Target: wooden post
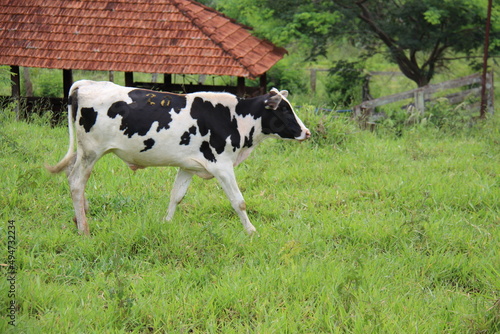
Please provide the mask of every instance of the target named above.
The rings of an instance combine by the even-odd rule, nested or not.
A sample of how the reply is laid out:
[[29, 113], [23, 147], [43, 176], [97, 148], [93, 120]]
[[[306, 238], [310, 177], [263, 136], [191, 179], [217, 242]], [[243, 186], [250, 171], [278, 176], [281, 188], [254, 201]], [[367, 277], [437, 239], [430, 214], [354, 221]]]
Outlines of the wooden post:
[[12, 97], [15, 102], [16, 120], [20, 120], [20, 71], [19, 66], [11, 66], [11, 78], [12, 84], [11, 89], [12, 93]]
[[260, 76], [260, 94], [264, 95], [267, 91], [267, 74], [265, 73]]
[[362, 109], [361, 105], [357, 105], [353, 107], [353, 115], [355, 118], [359, 118], [360, 117], [362, 113]]
[[245, 78], [243, 77], [238, 77], [237, 80], [237, 95], [242, 97], [243, 96], [245, 95]]
[[132, 87], [134, 86], [133, 72], [125, 72], [125, 86]]
[[310, 82], [311, 90], [314, 94], [316, 91], [316, 84], [317, 70], [313, 68], [311, 68], [310, 71]]
[[167, 85], [171, 85], [172, 81], [172, 74], [164, 74], [164, 84]]
[[494, 114], [494, 73], [495, 72], [491, 71], [487, 73], [486, 87], [488, 92], [488, 96], [487, 103], [486, 111], [492, 115]]
[[151, 76], [151, 83], [157, 83], [158, 81], [158, 73], [152, 73]]
[[164, 83], [162, 87], [163, 90], [168, 91], [173, 91], [172, 86], [172, 74], [166, 74], [165, 72], [164, 76], [164, 80], [163, 78]]
[[30, 76], [30, 72], [29, 68], [25, 67], [23, 67], [23, 76], [25, 91], [25, 96], [28, 97], [32, 97], [33, 95], [33, 87], [32, 82]]
[[69, 91], [73, 82], [73, 74], [71, 69], [63, 69], [63, 80], [64, 98], [67, 99], [68, 99], [69, 95]]
[[487, 15], [486, 25], [485, 40], [483, 56], [483, 65], [482, 82], [481, 97], [480, 118], [486, 118], [487, 104], [488, 104], [486, 100], [487, 89], [486, 84], [487, 86], [487, 67], [489, 43], [489, 39], [491, 22], [492, 0], [488, 0]]
[[370, 83], [372, 76], [369, 72], [368, 74], [366, 74], [363, 80], [362, 91], [362, 101], [365, 101], [373, 99], [370, 93]]
[[198, 81], [198, 85], [204, 85], [206, 80], [206, 75], [204, 74], [199, 74]]

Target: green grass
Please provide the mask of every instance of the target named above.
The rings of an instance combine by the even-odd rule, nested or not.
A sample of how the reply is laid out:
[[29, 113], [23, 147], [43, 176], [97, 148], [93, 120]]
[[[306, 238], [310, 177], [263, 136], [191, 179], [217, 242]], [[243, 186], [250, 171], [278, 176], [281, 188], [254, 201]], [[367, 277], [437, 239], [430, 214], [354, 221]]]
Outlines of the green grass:
[[86, 190], [91, 204], [90, 217], [91, 238], [77, 235], [65, 174], [51, 176], [41, 166], [58, 162], [67, 150], [67, 128], [45, 126], [42, 118], [31, 123], [16, 122], [5, 116], [0, 128], [0, 264], [7, 261], [7, 220], [16, 220], [16, 275], [17, 327], [8, 325], [7, 268], [0, 266], [0, 333], [431, 333], [496, 333], [500, 331], [499, 229], [500, 221], [500, 125], [498, 117], [454, 133], [439, 131], [430, 125], [407, 128], [399, 137], [381, 128], [372, 133], [360, 131], [348, 121], [309, 113], [302, 118], [313, 131], [313, 140], [301, 144], [271, 140], [264, 142], [243, 165], [237, 168], [237, 178], [247, 202], [250, 217], [260, 235], [248, 238], [219, 185], [213, 180], [195, 179], [171, 223], [162, 222], [175, 173], [173, 168], [150, 168], [133, 173], [117, 157], [109, 155], [98, 162]]

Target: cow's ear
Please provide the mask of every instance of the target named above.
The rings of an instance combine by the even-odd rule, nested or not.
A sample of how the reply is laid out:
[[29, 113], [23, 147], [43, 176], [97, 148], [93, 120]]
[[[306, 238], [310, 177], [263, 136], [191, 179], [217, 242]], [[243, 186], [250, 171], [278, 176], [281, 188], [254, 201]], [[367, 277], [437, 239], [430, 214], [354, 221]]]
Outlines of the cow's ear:
[[264, 102], [265, 104], [266, 109], [271, 109], [276, 110], [278, 107], [282, 99], [281, 93], [275, 88], [273, 88], [270, 92], [270, 97]]
[[280, 94], [285, 98], [287, 98], [289, 93], [287, 90], [283, 90], [279, 92], [281, 93]]

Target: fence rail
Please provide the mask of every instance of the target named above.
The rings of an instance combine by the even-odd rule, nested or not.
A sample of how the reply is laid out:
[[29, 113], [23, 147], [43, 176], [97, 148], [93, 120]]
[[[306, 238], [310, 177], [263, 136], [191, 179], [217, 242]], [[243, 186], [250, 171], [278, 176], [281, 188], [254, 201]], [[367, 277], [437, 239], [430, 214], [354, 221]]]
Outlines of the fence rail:
[[[353, 108], [355, 116], [361, 116], [366, 115], [368, 111], [372, 110], [373, 108], [400, 101], [413, 98], [415, 107], [420, 112], [425, 111], [425, 101], [430, 99], [432, 95], [438, 92], [455, 88], [466, 86], [481, 84], [482, 80], [481, 74], [479, 73], [464, 77], [436, 84], [432, 84], [404, 92], [365, 101]], [[488, 95], [487, 104], [487, 110], [490, 114], [494, 112], [494, 95], [493, 72], [488, 72], [486, 79], [486, 87]], [[476, 88], [472, 88], [464, 91], [446, 96], [453, 103], [458, 103], [462, 101], [471, 94], [479, 96], [480, 89]]]

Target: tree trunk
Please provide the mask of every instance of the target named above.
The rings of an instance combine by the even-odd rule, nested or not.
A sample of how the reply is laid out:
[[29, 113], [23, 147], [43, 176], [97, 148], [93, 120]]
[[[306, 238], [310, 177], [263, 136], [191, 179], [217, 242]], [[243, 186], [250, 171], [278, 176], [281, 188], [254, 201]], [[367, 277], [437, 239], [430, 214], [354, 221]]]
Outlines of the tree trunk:
[[418, 81], [416, 81], [418, 87], [423, 87], [429, 84], [430, 82], [429, 78], [425, 75], [420, 75]]

